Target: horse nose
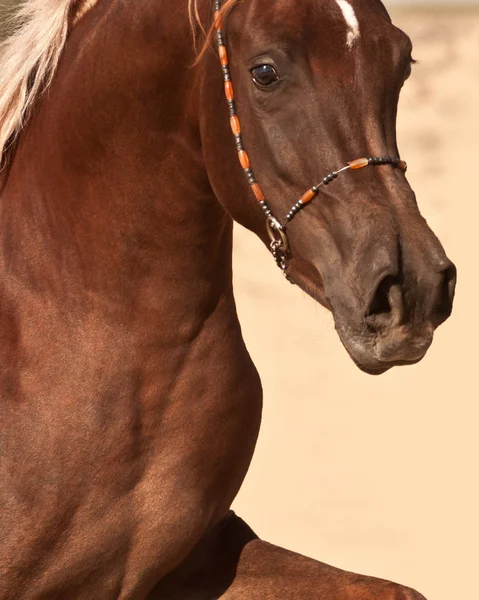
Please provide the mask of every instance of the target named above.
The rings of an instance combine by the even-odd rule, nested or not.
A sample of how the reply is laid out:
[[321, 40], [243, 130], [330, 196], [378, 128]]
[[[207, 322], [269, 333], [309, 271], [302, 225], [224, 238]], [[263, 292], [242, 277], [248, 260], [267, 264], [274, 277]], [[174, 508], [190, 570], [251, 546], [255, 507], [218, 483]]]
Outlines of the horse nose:
[[378, 331], [394, 325], [399, 326], [404, 318], [404, 305], [402, 288], [398, 276], [389, 274], [381, 279], [371, 300], [366, 313], [366, 323], [372, 329]]
[[[381, 279], [367, 309], [365, 320], [369, 328], [378, 332], [405, 324], [414, 317], [419, 318], [420, 325], [432, 325], [435, 329], [451, 316], [456, 284], [457, 274], [455, 265], [446, 259], [437, 270], [436, 268], [426, 276], [421, 277], [421, 284], [414, 286], [415, 294], [411, 289], [408, 294], [402, 277], [395, 274], [388, 274]], [[418, 311], [418, 305], [422, 305], [422, 310]]]

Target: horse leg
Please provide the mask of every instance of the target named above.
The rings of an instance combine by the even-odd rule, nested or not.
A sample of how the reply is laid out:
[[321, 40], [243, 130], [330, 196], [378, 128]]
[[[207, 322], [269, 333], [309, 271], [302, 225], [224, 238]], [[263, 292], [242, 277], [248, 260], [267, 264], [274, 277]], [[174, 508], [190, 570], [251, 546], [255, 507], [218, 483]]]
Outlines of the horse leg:
[[242, 520], [231, 512], [196, 548], [184, 563], [159, 583], [149, 600], [425, 600], [423, 596], [413, 590], [387, 581], [346, 572], [275, 546], [260, 540]]

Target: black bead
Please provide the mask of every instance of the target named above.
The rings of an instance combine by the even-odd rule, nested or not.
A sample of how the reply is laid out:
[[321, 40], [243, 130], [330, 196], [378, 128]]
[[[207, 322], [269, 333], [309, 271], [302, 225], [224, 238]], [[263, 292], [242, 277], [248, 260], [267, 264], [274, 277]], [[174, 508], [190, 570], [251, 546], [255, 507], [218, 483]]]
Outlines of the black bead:
[[338, 173], [336, 172], [335, 171], [332, 175], [334, 180], [335, 179], [338, 177]]
[[315, 193], [318, 193], [320, 188], [319, 185], [315, 185], [312, 189]]
[[236, 146], [238, 150], [243, 150], [244, 148], [241, 134], [237, 135], [235, 135], [235, 140]]
[[266, 216], [270, 216], [272, 214], [270, 209], [266, 201], [262, 201], [260, 204], [261, 208], [262, 208], [266, 215]]

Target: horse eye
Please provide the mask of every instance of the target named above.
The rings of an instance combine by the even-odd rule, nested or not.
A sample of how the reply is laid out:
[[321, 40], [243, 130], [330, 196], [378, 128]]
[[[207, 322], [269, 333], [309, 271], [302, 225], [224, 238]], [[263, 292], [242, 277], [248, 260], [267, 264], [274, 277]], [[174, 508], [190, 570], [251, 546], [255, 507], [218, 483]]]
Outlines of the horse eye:
[[264, 87], [270, 86], [279, 80], [279, 76], [276, 70], [271, 65], [267, 64], [263, 64], [253, 68], [251, 72], [254, 82], [258, 85]]

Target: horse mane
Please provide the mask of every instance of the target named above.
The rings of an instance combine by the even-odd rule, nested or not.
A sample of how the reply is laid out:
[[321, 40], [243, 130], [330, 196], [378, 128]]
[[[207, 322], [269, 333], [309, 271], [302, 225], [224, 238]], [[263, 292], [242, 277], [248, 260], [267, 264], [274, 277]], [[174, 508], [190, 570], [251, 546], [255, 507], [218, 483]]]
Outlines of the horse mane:
[[[188, 0], [189, 15], [194, 45], [196, 50], [196, 31], [198, 26], [204, 37], [204, 42], [197, 54], [196, 60], [194, 64], [198, 64], [212, 44], [213, 38], [216, 32], [216, 26], [214, 22], [212, 22], [208, 30], [206, 30], [201, 20], [198, 9], [198, 0]], [[220, 9], [221, 21], [225, 23], [231, 11], [241, 0], [224, 0]]]
[[8, 26], [12, 33], [0, 45], [0, 158], [5, 152], [8, 142], [13, 140], [22, 128], [25, 119], [35, 101], [49, 85], [53, 77], [64, 47], [70, 25], [80, 18], [90, 8], [95, 4], [96, 0], [23, 0], [9, 19]]
[[[97, 0], [22, 0], [19, 6], [10, 19], [9, 24], [12, 32], [0, 46], [0, 164], [8, 145], [17, 137], [36, 100], [49, 86], [53, 78], [65, 45], [70, 26], [74, 24], [91, 8], [96, 4]], [[204, 43], [198, 54], [199, 61], [210, 45], [214, 32], [213, 25], [208, 32], [201, 21], [198, 8], [199, 0], [188, 0], [189, 17], [194, 40], [196, 44], [196, 33], [198, 26], [204, 37]], [[226, 16], [238, 0], [225, 0], [221, 11]]]

